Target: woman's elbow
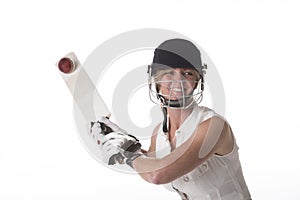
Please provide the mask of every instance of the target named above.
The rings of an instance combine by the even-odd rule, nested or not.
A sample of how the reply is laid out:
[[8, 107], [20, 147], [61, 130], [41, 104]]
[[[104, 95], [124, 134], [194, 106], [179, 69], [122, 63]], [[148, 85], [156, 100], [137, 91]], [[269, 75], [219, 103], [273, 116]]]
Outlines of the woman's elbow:
[[159, 185], [162, 184], [160, 179], [157, 173], [155, 173], [151, 175], [150, 178], [149, 182], [153, 184]]
[[172, 181], [173, 180], [168, 179], [168, 176], [164, 173], [158, 172], [153, 173], [151, 174], [149, 182], [152, 182], [150, 183], [158, 185], [165, 184], [166, 184]]

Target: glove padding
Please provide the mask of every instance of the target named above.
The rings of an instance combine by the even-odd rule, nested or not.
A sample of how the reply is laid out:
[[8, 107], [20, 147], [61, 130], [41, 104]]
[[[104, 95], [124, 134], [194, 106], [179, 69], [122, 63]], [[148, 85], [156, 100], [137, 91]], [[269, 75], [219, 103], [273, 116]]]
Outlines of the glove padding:
[[129, 140], [125, 137], [120, 137], [119, 133], [117, 132], [114, 132], [110, 133], [105, 136], [106, 140], [103, 144], [99, 146], [103, 153], [103, 162], [108, 163], [108, 165], [113, 165], [117, 163], [122, 164], [126, 163], [127, 164], [132, 167], [132, 163], [134, 159], [142, 155], [141, 150], [141, 145], [138, 141], [134, 140]]
[[125, 131], [112, 122], [108, 118], [102, 117], [96, 122], [91, 122], [90, 134], [99, 147], [102, 151], [102, 161], [109, 165], [113, 165], [117, 163], [122, 164], [126, 163], [132, 167], [132, 161], [136, 158], [142, 155], [141, 150], [141, 145], [136, 137], [130, 135]]

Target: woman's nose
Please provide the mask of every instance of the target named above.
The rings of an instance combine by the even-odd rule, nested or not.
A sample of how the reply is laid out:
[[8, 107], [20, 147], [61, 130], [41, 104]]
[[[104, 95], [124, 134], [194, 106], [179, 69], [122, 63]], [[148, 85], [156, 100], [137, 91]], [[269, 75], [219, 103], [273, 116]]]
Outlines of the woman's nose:
[[173, 76], [172, 75], [173, 80], [182, 80], [183, 76], [181, 75], [181, 71], [175, 70]]
[[183, 76], [179, 73], [177, 73], [177, 74], [173, 76], [172, 83], [173, 81], [172, 86], [176, 88], [180, 88], [184, 87], [185, 81], [183, 80], [185, 80]]
[[181, 80], [182, 77], [179, 75], [177, 74], [173, 76], [172, 79], [172, 80], [176, 82]]

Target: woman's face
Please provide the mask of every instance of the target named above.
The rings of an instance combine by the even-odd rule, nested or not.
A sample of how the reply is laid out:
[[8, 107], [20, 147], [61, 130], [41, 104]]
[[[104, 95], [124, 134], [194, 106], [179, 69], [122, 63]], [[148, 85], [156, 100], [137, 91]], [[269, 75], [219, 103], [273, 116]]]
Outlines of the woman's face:
[[159, 82], [159, 87], [160, 93], [166, 97], [167, 99], [174, 100], [180, 99], [189, 95], [192, 93], [196, 85], [198, 80], [198, 76], [197, 72], [193, 69], [181, 68], [171, 68], [163, 71], [161, 78]]

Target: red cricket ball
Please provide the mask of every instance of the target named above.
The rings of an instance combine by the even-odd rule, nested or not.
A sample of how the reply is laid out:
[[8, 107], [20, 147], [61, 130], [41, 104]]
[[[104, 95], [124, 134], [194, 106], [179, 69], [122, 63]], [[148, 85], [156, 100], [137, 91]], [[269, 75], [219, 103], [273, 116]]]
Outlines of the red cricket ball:
[[69, 58], [65, 58], [67, 57], [63, 58], [59, 61], [58, 66], [59, 70], [62, 72], [67, 74], [72, 72], [74, 69], [74, 65], [73, 61]]

